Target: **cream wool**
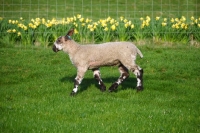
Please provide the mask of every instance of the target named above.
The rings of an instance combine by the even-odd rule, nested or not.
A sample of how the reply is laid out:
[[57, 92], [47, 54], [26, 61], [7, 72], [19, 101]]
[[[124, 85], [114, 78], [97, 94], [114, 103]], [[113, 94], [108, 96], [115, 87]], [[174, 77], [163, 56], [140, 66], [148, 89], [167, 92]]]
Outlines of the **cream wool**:
[[143, 56], [141, 52], [135, 45], [130, 42], [111, 42], [100, 44], [80, 45], [70, 38], [74, 31], [75, 30], [71, 29], [66, 36], [62, 36], [58, 38], [54, 44], [53, 49], [56, 52], [62, 50], [68, 54], [72, 63], [77, 69], [77, 75], [75, 79], [74, 86], [74, 88], [71, 94], [72, 95], [76, 94], [78, 90], [78, 86], [81, 82], [83, 78], [86, 71], [89, 70], [93, 70], [95, 79], [97, 80], [100, 86], [102, 91], [103, 91], [107, 90], [100, 76], [100, 73], [99, 68], [103, 66], [118, 66], [120, 71], [121, 75], [118, 80], [114, 83], [112, 85], [109, 89], [111, 92], [115, 90], [118, 86], [120, 84], [129, 76], [128, 70], [129, 70], [135, 74], [137, 78], [137, 90], [141, 90], [143, 89], [142, 80], [143, 70], [138, 66], [135, 63], [136, 57], [138, 53], [142, 59]]

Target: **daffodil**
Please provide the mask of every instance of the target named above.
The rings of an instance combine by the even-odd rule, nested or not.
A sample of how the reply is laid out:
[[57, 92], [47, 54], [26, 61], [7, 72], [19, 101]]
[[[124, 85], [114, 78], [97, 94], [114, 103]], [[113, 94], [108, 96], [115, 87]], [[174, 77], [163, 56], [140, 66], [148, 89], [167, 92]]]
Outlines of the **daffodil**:
[[170, 21], [173, 23], [174, 23], [175, 19], [174, 21], [174, 17], [173, 19], [172, 17]]
[[127, 23], [124, 24], [125, 28], [126, 28], [130, 25]]
[[10, 23], [15, 24], [15, 20], [14, 20]]
[[145, 24], [145, 26], [149, 27], [147, 26], [149, 26], [149, 22], [146, 21]]
[[92, 28], [91, 26], [90, 31], [93, 32], [94, 30], [93, 26]]
[[186, 20], [186, 19], [183, 15], [180, 20], [180, 21], [185, 22]]
[[35, 20], [33, 19], [31, 19], [31, 22], [35, 22]]
[[75, 15], [73, 18], [73, 19], [75, 22], [77, 18], [76, 17]]
[[162, 19], [164, 20], [165, 23], [167, 20], [167, 18]]
[[161, 17], [156, 17], [157, 22], [160, 18]]
[[110, 15], [106, 20], [108, 23], [111, 19], [111, 18]]
[[11, 31], [14, 33], [17, 31], [14, 29]]
[[174, 24], [173, 23], [172, 28], [176, 28], [176, 25]]
[[120, 20], [123, 21], [124, 17], [122, 16], [121, 15]]
[[184, 29], [186, 25], [185, 23], [182, 23], [181, 26], [182, 29]]
[[149, 16], [146, 16], [146, 20], [149, 22], [151, 19]]
[[21, 33], [19, 32], [16, 34], [19, 36], [21, 36]]
[[74, 32], [76, 34], [78, 34], [79, 33], [77, 29], [75, 29]]
[[6, 31], [9, 33], [11, 33], [13, 31], [10, 29]]
[[110, 20], [110, 24], [112, 24], [116, 21], [113, 19], [112, 19]]
[[45, 24], [46, 22], [46, 21], [43, 17], [42, 19], [42, 24]]
[[179, 29], [179, 25], [177, 24], [175, 24], [175, 28], [178, 29]]
[[73, 25], [76, 27], [78, 27], [78, 24], [74, 22]]
[[77, 18], [80, 19], [81, 17], [81, 15], [79, 14], [77, 14]]
[[167, 23], [163, 22], [162, 21], [162, 25], [163, 27], [167, 25]]
[[94, 26], [90, 24], [86, 27], [89, 29], [93, 27]]
[[85, 23], [82, 23], [81, 26], [84, 27], [85, 25]]
[[198, 23], [198, 19], [196, 19], [193, 21], [197, 24]]
[[84, 18], [80, 18], [79, 21], [82, 22], [84, 21]]
[[112, 25], [111, 28], [113, 31], [117, 28], [116, 27], [115, 25]]
[[27, 26], [23, 26], [23, 28], [26, 32], [27, 28], [28, 30]]
[[91, 20], [87, 18], [86, 21], [86, 23], [88, 23], [92, 21], [93, 20]]
[[125, 19], [123, 20], [125, 24], [128, 20], [126, 19]]
[[144, 28], [145, 24], [146, 23], [142, 23], [141, 28], [142, 30]]
[[[52, 23], [46, 23], [46, 27], [48, 27], [48, 28], [52, 26]], [[33, 25], [32, 28], [34, 29]]]
[[176, 20], [174, 21], [179, 22], [179, 19], [177, 18], [174, 19]]
[[108, 31], [108, 28], [106, 27], [105, 26], [104, 31]]
[[131, 24], [131, 29], [135, 28], [134, 27], [134, 24]]
[[108, 26], [107, 25], [106, 22], [102, 22], [101, 26], [104, 27]]

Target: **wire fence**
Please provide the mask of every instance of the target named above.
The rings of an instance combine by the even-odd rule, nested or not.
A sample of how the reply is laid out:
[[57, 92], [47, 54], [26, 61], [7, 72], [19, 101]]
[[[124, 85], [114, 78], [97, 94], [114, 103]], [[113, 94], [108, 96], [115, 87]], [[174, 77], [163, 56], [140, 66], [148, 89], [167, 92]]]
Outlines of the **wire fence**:
[[12, 19], [15, 19], [21, 17], [28, 19], [39, 17], [40, 18], [50, 19], [54, 17], [55, 18], [63, 18], [76, 15], [77, 14], [81, 14], [85, 16], [85, 17], [89, 17], [95, 20], [95, 19], [104, 18], [110, 16], [116, 18], [123, 16], [129, 19], [134, 19], [140, 17], [148, 16], [153, 17], [157, 16], [168, 17], [177, 17], [184, 16], [187, 18], [192, 17], [190, 16], [199, 17], [200, 15], [200, 0], [114, 0], [100, 0], [96, 1], [92, 0], [44, 0], [1, 0], [0, 5], [0, 11], [1, 17]]

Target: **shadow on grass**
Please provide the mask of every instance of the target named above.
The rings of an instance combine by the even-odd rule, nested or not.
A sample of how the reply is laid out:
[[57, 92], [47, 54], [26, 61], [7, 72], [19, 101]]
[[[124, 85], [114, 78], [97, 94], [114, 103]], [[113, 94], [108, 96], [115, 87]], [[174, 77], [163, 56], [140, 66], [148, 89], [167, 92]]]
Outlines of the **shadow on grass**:
[[[99, 89], [100, 92], [100, 88], [97, 81], [93, 78], [87, 78], [87, 77], [83, 79], [81, 84], [79, 86], [79, 93], [84, 91], [86, 90], [93, 85], [95, 85], [96, 89]], [[131, 89], [129, 88], [134, 89], [136, 88], [137, 81], [136, 78], [130, 77], [129, 78], [125, 80], [122, 84], [118, 86], [117, 90], [115, 92], [122, 90]], [[106, 86], [106, 87], [107, 92], [109, 88], [116, 80], [117, 82], [118, 77], [105, 77], [107, 78], [102, 78], [103, 81]], [[69, 82], [74, 85], [74, 78], [77, 76], [73, 75], [75, 76], [69, 77], [67, 76], [60, 79], [61, 82]]]

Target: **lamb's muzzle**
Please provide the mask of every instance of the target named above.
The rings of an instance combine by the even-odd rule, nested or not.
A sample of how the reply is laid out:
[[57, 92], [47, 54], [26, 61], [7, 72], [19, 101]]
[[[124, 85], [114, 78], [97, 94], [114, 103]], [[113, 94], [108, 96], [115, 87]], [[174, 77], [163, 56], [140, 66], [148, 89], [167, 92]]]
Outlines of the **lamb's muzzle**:
[[84, 77], [86, 71], [88, 70], [92, 70], [94, 74], [93, 74], [95, 79], [97, 80], [100, 87], [101, 91], [105, 91], [106, 87], [103, 82], [101, 78], [99, 68], [103, 66], [118, 66], [121, 75], [116, 82], [113, 83], [109, 89], [110, 92], [115, 91], [120, 84], [126, 79], [129, 77], [129, 71], [131, 71], [136, 76], [137, 80], [137, 90], [139, 91], [143, 90], [143, 69], [138, 66], [135, 62], [137, 54], [142, 58], [143, 56], [141, 52], [133, 43], [129, 42], [110, 42], [102, 44], [85, 45], [81, 45], [72, 40], [71, 37], [75, 29], [71, 29], [67, 34], [66, 36], [62, 36], [57, 39], [54, 44], [52, 49], [55, 52], [62, 50], [68, 54], [72, 63], [77, 69], [77, 75], [74, 82], [74, 87], [71, 94], [72, 95], [76, 94], [78, 90], [78, 86], [80, 85], [82, 80]]
[[57, 46], [53, 45], [52, 49], [54, 52], [58, 52], [59, 50], [55, 47]]

